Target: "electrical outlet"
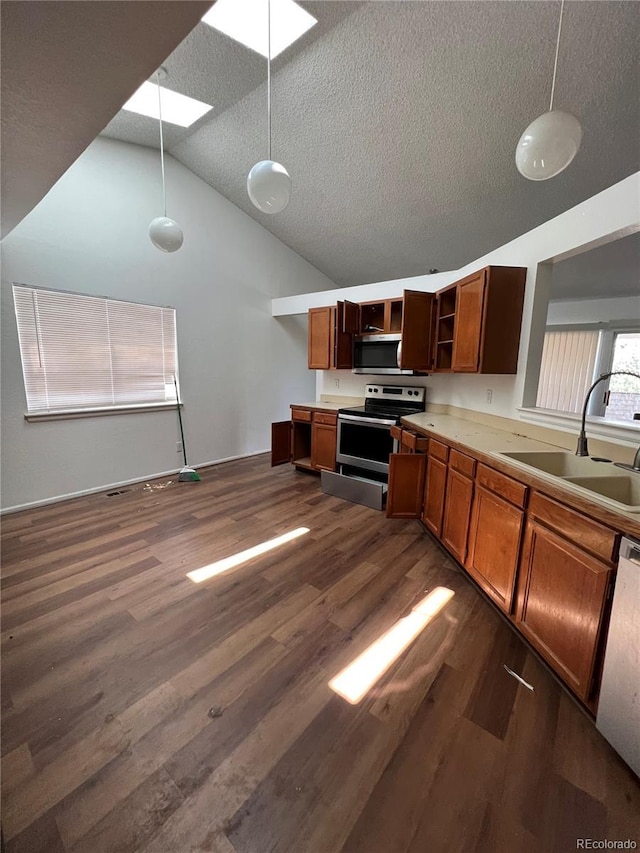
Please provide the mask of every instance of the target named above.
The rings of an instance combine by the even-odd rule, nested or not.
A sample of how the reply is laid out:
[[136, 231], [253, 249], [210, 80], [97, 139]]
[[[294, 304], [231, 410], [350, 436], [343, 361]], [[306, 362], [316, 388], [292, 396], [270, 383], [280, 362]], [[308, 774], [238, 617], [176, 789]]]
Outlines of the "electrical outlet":
[[490, 404], [492, 403], [492, 399], [493, 393], [492, 389], [487, 389], [486, 394], [486, 401], [489, 405]]
[[182, 453], [183, 447], [182, 443], [181, 441], [177, 441], [176, 444], [176, 452], [178, 453]]
[[339, 378], [335, 378], [334, 380], [335, 388], [339, 388], [340, 386], [340, 380]]

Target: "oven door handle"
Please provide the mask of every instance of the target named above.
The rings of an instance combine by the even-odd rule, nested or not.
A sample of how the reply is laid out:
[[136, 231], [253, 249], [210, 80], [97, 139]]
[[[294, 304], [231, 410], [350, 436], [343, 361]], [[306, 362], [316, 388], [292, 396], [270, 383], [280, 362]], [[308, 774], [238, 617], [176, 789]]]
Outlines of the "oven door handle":
[[339, 414], [337, 420], [353, 422], [375, 426], [384, 427], [396, 425], [396, 420], [389, 419], [371, 418], [345, 414]]

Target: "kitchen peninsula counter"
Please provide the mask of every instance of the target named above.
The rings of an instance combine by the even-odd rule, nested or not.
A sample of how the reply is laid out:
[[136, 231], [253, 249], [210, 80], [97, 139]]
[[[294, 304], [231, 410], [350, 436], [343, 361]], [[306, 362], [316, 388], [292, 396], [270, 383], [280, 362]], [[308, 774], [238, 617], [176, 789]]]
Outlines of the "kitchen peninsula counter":
[[[573, 452], [564, 447], [541, 441], [513, 432], [476, 422], [470, 419], [427, 411], [423, 413], [402, 418], [402, 424], [426, 436], [440, 439], [460, 451], [474, 456], [477, 460], [582, 512], [586, 512], [622, 532], [638, 537], [640, 533], [640, 514], [615, 508], [594, 493], [559, 478], [510, 459], [500, 454], [507, 452]], [[608, 473], [612, 467], [610, 463], [593, 462], [593, 476], [600, 476]], [[628, 476], [640, 478], [640, 474], [625, 472]], [[622, 469], [614, 468], [617, 475], [622, 474]]]

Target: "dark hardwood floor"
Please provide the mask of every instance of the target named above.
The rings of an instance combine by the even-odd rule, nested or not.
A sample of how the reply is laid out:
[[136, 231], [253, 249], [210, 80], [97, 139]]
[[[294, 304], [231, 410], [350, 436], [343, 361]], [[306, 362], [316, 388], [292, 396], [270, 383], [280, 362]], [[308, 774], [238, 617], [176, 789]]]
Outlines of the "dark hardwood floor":
[[[577, 838], [640, 841], [640, 785], [592, 724], [459, 569], [416, 522], [389, 521], [380, 513], [321, 494], [318, 478], [283, 467], [271, 470], [264, 456], [204, 469], [202, 482], [147, 489], [141, 484], [109, 498], [103, 493], [3, 518], [2, 695], [2, 822], [7, 853], [452, 853], [533, 853], [575, 850]], [[358, 705], [349, 704], [327, 686], [330, 680], [438, 585], [456, 594]], [[304, 525], [310, 533], [197, 585], [186, 573]], [[536, 687], [532, 693], [504, 672], [505, 663]]]

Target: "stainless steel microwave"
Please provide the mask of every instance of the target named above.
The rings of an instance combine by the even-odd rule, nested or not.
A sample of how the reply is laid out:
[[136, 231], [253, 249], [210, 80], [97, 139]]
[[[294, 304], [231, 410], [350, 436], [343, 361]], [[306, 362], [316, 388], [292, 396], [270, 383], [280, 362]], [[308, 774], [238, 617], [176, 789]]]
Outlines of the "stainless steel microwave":
[[414, 371], [400, 368], [402, 348], [401, 334], [374, 334], [360, 336], [354, 339], [353, 364], [353, 372], [361, 374], [396, 375], [413, 375]]

